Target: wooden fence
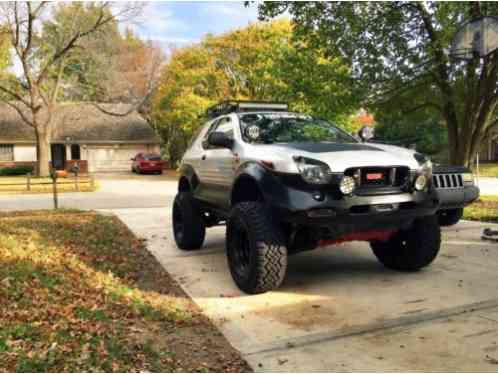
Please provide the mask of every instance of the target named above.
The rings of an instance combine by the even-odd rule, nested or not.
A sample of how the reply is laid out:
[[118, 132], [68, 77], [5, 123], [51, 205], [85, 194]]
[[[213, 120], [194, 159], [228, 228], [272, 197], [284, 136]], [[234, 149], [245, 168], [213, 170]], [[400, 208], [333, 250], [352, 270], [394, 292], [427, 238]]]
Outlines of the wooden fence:
[[[54, 181], [50, 179], [37, 180], [37, 178], [33, 179], [31, 175], [27, 173], [25, 181], [15, 181], [4, 183], [0, 183], [0, 187], [16, 187], [25, 186], [27, 191], [31, 191], [33, 186], [53, 185]], [[77, 176], [64, 178], [59, 177], [56, 181], [57, 186], [70, 185], [74, 185], [76, 191], [80, 191], [80, 185], [88, 182], [93, 190], [95, 187], [95, 179], [93, 175], [81, 176]]]

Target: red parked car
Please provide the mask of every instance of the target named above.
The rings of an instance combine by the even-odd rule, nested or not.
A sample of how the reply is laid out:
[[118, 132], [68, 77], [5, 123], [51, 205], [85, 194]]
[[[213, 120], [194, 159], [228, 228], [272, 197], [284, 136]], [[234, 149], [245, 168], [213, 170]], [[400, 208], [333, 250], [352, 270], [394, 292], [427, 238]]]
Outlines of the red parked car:
[[160, 155], [143, 153], [138, 153], [135, 157], [131, 159], [132, 163], [132, 167], [131, 168], [132, 172], [139, 173], [139, 174], [146, 173], [153, 173], [162, 174], [163, 168], [163, 162], [161, 159]]

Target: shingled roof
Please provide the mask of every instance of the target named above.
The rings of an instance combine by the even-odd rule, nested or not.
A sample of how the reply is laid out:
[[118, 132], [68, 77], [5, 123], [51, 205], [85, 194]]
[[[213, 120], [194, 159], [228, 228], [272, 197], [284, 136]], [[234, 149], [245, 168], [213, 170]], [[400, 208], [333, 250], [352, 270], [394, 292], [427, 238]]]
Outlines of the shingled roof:
[[[156, 144], [160, 142], [158, 136], [143, 117], [136, 110], [125, 116], [113, 116], [104, 113], [90, 103], [63, 103], [58, 106], [54, 115], [55, 131], [52, 138], [52, 142], [64, 142], [69, 138], [71, 142], [80, 143], [151, 143]], [[12, 107], [0, 102], [0, 143], [35, 143], [35, 136], [33, 128], [25, 124], [17, 112]], [[130, 107], [125, 104], [99, 104], [103, 109], [116, 113], [126, 113]]]

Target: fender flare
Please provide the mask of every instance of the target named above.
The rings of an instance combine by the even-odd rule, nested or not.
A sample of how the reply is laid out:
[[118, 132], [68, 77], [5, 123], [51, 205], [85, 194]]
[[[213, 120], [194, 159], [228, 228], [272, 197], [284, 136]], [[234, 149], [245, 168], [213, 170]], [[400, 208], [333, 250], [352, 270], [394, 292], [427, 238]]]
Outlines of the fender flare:
[[261, 197], [262, 197], [264, 201], [270, 201], [275, 193], [278, 193], [280, 184], [276, 179], [275, 174], [257, 162], [249, 161], [243, 164], [237, 169], [230, 192], [230, 202], [232, 205], [234, 201], [238, 201], [236, 196], [237, 192], [236, 185], [245, 179], [250, 179], [256, 186], [258, 190], [253, 192]]
[[196, 174], [194, 169], [191, 165], [187, 164], [182, 164], [180, 168], [180, 176], [178, 186], [178, 190], [180, 191], [182, 184], [182, 178], [186, 178], [192, 191], [194, 191], [197, 187], [199, 183], [199, 180]]

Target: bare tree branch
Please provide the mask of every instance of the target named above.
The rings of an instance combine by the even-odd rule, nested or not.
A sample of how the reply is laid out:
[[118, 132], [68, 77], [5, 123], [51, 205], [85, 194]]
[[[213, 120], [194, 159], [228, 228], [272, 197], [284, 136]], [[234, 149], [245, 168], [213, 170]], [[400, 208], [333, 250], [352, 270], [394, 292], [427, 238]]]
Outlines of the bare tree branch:
[[126, 9], [116, 14], [109, 13], [110, 15], [106, 17], [105, 15], [105, 11], [108, 7], [110, 3], [106, 2], [100, 6], [100, 12], [99, 16], [92, 26], [86, 30], [82, 31], [78, 30], [71, 36], [66, 44], [58, 51], [53, 55], [42, 69], [39, 75], [37, 80], [37, 84], [40, 84], [46, 77], [51, 66], [57, 62], [62, 56], [66, 55], [69, 51], [75, 47], [77, 42], [83, 38], [95, 32], [100, 29], [107, 24], [115, 20], [122, 15], [126, 14], [134, 9], [132, 8]]
[[34, 128], [35, 128], [33, 122], [28, 119], [25, 114], [14, 102], [10, 101], [5, 101], [4, 103], [15, 110], [20, 116], [23, 121], [28, 125]]
[[[25, 105], [29, 107], [29, 102], [27, 101], [18, 94], [15, 92], [5, 87], [0, 85], [0, 91], [1, 91], [11, 96], [12, 96], [13, 99], [21, 102]], [[8, 100], [7, 100], [5, 101], [10, 101]]]

